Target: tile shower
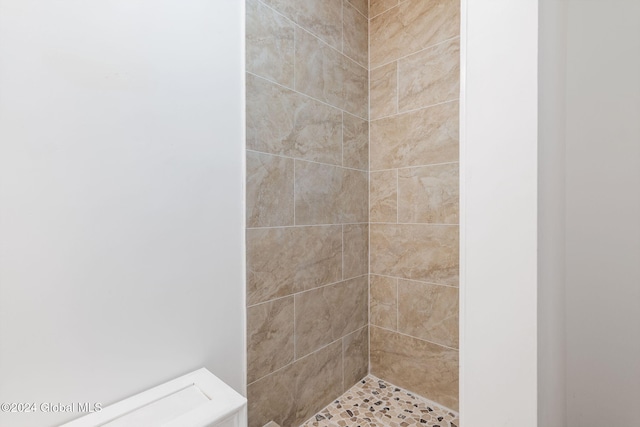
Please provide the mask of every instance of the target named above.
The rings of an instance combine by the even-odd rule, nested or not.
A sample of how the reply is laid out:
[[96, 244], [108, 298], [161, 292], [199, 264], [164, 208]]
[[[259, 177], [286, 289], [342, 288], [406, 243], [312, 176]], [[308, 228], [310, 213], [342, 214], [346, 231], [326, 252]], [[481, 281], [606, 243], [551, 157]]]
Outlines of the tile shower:
[[446, 0], [247, 0], [246, 32], [247, 142], [247, 248], [248, 374], [249, 426], [260, 427], [272, 420], [285, 427], [298, 426], [370, 373], [456, 411], [458, 404], [458, 169], [459, 1]]

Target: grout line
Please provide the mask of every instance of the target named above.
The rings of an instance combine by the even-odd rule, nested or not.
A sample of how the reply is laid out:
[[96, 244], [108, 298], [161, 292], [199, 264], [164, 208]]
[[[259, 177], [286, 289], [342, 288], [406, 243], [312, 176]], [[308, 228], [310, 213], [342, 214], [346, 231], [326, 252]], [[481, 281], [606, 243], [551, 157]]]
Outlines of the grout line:
[[293, 350], [294, 354], [293, 361], [296, 361], [298, 357], [297, 352], [297, 336], [296, 331], [297, 327], [296, 312], [296, 301], [297, 299], [294, 294], [293, 299], [294, 299], [293, 303], [294, 309], [293, 307], [294, 312], [293, 317]]
[[387, 225], [404, 225], [437, 226], [459, 226], [459, 224], [457, 223], [421, 223], [399, 222], [386, 222], [382, 221], [378, 222], [373, 221], [368, 224]]
[[386, 13], [391, 10], [399, 6], [409, 0], [399, 0], [397, 4], [376, 15], [368, 19], [370, 19], [370, 20], [375, 18], [381, 15]]
[[296, 159], [294, 159], [293, 162], [293, 226], [296, 226]]
[[400, 62], [401, 61], [397, 60], [395, 61], [396, 67], [396, 77], [395, 104], [395, 115], [399, 114], [400, 108], [399, 109], [400, 88]]
[[285, 89], [322, 104], [337, 110], [345, 112], [359, 118], [363, 120], [369, 120], [356, 114], [336, 106], [328, 103], [328, 102], [317, 99], [312, 96], [289, 87], [265, 77], [248, 70], [247, 69], [246, 73], [255, 77], [263, 80]]
[[395, 278], [396, 298], [396, 303], [395, 301], [396, 309], [396, 332], [399, 331], [399, 286], [399, 282], [398, 278]]
[[[367, 83], [368, 93], [368, 111], [367, 109], [368, 120], [367, 124], [368, 130], [368, 155], [367, 168], [368, 172], [367, 176], [368, 180], [368, 207], [367, 211], [368, 229], [367, 262], [367, 269], [368, 293], [367, 297], [368, 311], [368, 324], [367, 337], [368, 341], [367, 368], [367, 372], [371, 374], [371, 226], [369, 225], [371, 220], [370, 216], [371, 210], [371, 33], [371, 22], [367, 16], [367, 57], [368, 79]], [[371, 0], [367, 0], [368, 7], [367, 11], [369, 15], [371, 4]]]
[[341, 147], [341, 163], [342, 167], [345, 167], [345, 160], [344, 156], [345, 148], [345, 142], [344, 129], [345, 125], [344, 116], [344, 111], [342, 111], [341, 117], [342, 115], [341, 130], [341, 142], [342, 140]]
[[[320, 347], [312, 352], [301, 357], [259, 378], [247, 384], [247, 387], [252, 385], [261, 380], [269, 376], [279, 372], [291, 366], [295, 363], [308, 357], [312, 356], [317, 353], [334, 344], [343, 339], [345, 337], [341, 337], [329, 343]], [[368, 325], [363, 325], [365, 326], [360, 327], [346, 335], [357, 332], [366, 327]]]
[[386, 62], [375, 66], [374, 70], [389, 64], [393, 62], [402, 60], [414, 55], [422, 53], [427, 50], [434, 48], [442, 44], [453, 41], [453, 40], [460, 39], [460, 35], [457, 35], [432, 44], [410, 53]]
[[343, 282], [345, 279], [344, 280], [345, 273], [345, 267], [344, 269], [345, 264], [344, 259], [345, 261], [345, 256], [344, 235], [345, 231], [344, 228], [344, 224], [342, 224], [342, 230], [341, 239], [342, 237], [341, 246], [341, 263], [342, 261], [341, 270], [341, 275]]
[[359, 279], [368, 275], [363, 274], [362, 275], [356, 276], [342, 280], [340, 280], [312, 288], [296, 292], [283, 296], [264, 301], [247, 306], [247, 309], [256, 307], [260, 305], [270, 303], [281, 300], [286, 298], [293, 297], [309, 292], [318, 290], [332, 286], [343, 284], [344, 282]]
[[300, 161], [321, 165], [340, 168], [345, 169], [352, 170], [360, 172], [368, 172], [364, 169], [360, 169], [344, 166], [337, 164], [325, 163], [316, 161], [293, 157], [288, 156], [280, 154], [275, 154], [267, 152], [259, 151], [252, 149], [246, 149], [246, 152], [267, 155]]
[[294, 26], [293, 31], [293, 84], [293, 90], [296, 90], [297, 81], [296, 78], [297, 72], [296, 68], [297, 56], [297, 39], [296, 35], [295, 26], [296, 24], [292, 22]]
[[342, 0], [341, 9], [341, 29], [340, 27], [341, 33], [341, 53], [345, 55], [346, 56], [345, 51], [344, 53], [345, 39], [345, 34], [344, 27], [345, 29], [344, 13], [346, 0]]
[[450, 165], [459, 164], [458, 160], [453, 162], [447, 162], [437, 163], [427, 164], [417, 165], [398, 167], [394, 168], [382, 169], [370, 170], [370, 172], [386, 172], [407, 169], [418, 168], [422, 168], [434, 166]]
[[369, 18], [355, 7], [349, 0], [347, 0], [347, 4], [348, 4], [358, 13], [363, 17], [368, 20]]
[[399, 224], [399, 212], [400, 208], [399, 203], [399, 170], [397, 169], [395, 170], [396, 174], [396, 224]]
[[440, 284], [442, 283], [437, 283], [424, 281], [420, 280], [403, 278], [404, 277], [393, 276], [376, 273], [372, 273], [369, 275], [383, 277], [391, 279], [413, 282], [420, 284], [421, 284], [446, 287], [450, 288], [459, 289], [459, 286]]
[[344, 393], [345, 390], [345, 365], [344, 361], [345, 355], [345, 339], [346, 335], [341, 338], [341, 360], [342, 386], [341, 388]]
[[343, 225], [368, 225], [368, 222], [361, 222], [357, 223], [347, 223], [325, 224], [302, 224], [290, 225], [276, 226], [254, 227], [246, 227], [247, 230], [277, 229], [295, 228], [316, 227], [337, 227]]
[[444, 104], [459, 102], [459, 98], [454, 98], [456, 99], [452, 99], [421, 107], [404, 111], [398, 112], [394, 114], [382, 116], [371, 120], [373, 122], [394, 117], [421, 111], [434, 107], [440, 106]]
[[422, 338], [414, 336], [398, 331], [391, 330], [387, 328], [376, 325], [373, 325], [373, 327], [384, 330], [388, 332], [394, 333], [407, 337], [411, 338], [430, 343], [431, 344], [451, 350], [458, 351], [460, 350], [457, 348], [451, 347], [432, 341]]

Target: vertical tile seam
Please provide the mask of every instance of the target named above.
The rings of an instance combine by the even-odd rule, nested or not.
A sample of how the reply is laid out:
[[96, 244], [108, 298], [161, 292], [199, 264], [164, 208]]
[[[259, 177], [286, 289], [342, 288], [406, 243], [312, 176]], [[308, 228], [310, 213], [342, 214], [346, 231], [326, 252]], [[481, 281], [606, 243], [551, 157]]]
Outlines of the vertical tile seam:
[[372, 370], [371, 361], [371, 354], [372, 350], [371, 341], [371, 216], [371, 126], [371, 21], [370, 16], [371, 0], [367, 0], [368, 9], [367, 14], [367, 73], [368, 77], [367, 82], [367, 102], [368, 106], [367, 113], [368, 141], [368, 157], [367, 161], [368, 191], [368, 201], [367, 218], [368, 226], [367, 277], [368, 286], [367, 303], [368, 312], [367, 327], [368, 351], [367, 360], [367, 372], [370, 374]]

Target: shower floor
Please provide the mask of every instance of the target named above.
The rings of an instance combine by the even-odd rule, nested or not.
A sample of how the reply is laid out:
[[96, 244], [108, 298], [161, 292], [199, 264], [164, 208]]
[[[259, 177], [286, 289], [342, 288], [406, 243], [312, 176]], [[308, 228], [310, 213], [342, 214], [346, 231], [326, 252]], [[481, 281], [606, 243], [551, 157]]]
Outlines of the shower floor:
[[416, 426], [439, 427], [459, 427], [458, 414], [373, 376], [369, 375], [329, 405], [305, 422], [301, 427], [401, 427]]

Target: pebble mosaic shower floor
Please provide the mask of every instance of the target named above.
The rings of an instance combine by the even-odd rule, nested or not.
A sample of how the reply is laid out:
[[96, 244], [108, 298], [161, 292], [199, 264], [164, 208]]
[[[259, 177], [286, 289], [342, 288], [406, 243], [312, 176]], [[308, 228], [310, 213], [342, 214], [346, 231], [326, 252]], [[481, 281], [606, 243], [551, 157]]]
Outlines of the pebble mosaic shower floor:
[[460, 427], [457, 414], [398, 387], [369, 375], [325, 408], [305, 422], [301, 427], [402, 427], [415, 426], [438, 427]]

